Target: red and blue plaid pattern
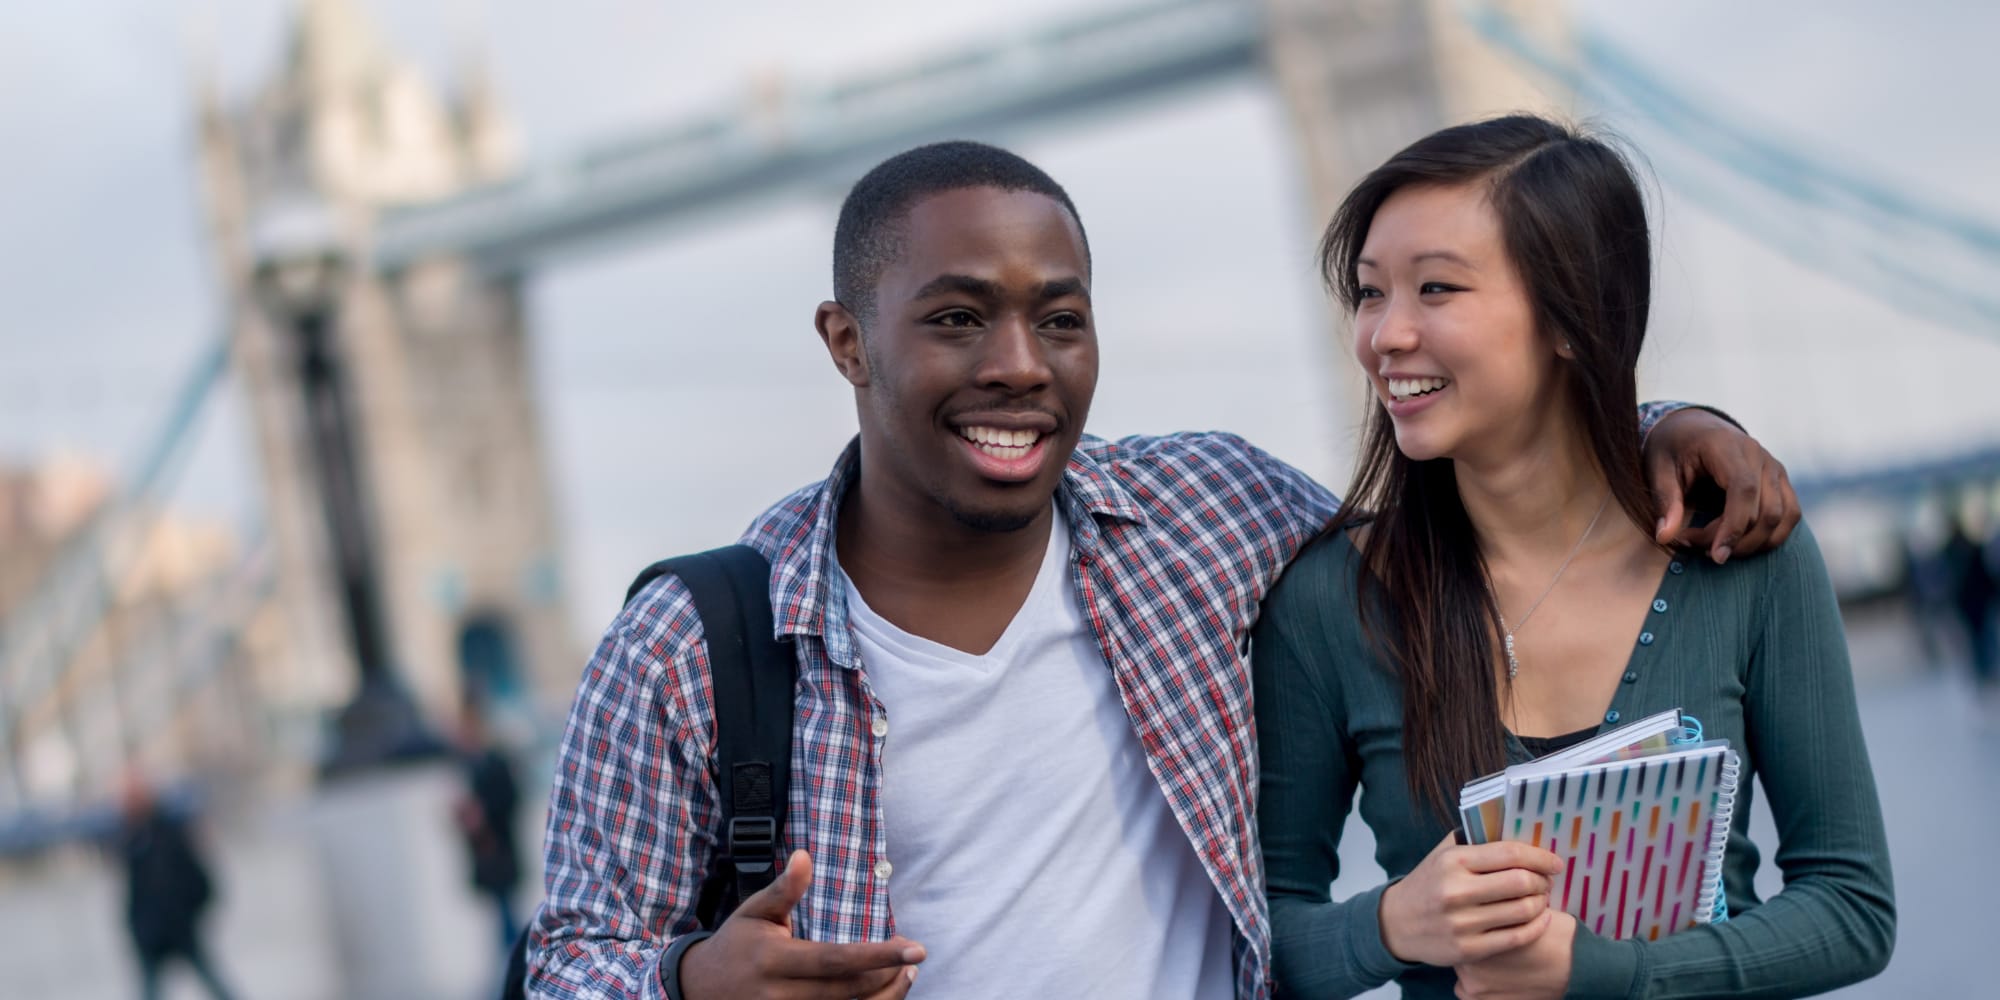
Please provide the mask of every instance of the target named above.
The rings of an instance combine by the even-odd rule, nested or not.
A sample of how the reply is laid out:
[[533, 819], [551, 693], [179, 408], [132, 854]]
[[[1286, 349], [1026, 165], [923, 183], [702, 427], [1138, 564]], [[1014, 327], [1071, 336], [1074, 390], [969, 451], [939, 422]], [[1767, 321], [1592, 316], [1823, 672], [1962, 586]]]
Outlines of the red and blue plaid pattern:
[[[1256, 758], [1245, 642], [1263, 597], [1291, 557], [1330, 520], [1338, 501], [1309, 477], [1229, 434], [1189, 434], [1108, 441], [1084, 438], [1056, 495], [1073, 536], [1077, 591], [1156, 779], [1234, 920], [1238, 998], [1268, 997], [1269, 936], [1255, 821]], [[546, 899], [532, 927], [531, 993], [546, 998], [662, 997], [658, 961], [673, 937], [696, 930], [695, 897], [719, 838], [708, 664], [700, 622], [680, 581], [666, 576], [640, 593], [608, 628], [583, 677], [562, 742], [546, 832]], [[793, 915], [798, 937], [833, 942], [880, 940], [895, 932], [888, 891], [875, 866], [887, 857], [879, 794], [881, 744], [870, 725], [883, 711], [858, 663], [834, 555], [836, 507], [858, 470], [858, 446], [850, 445], [827, 480], [791, 495], [756, 521], [743, 539], [772, 558], [775, 629], [798, 650], [798, 682], [786, 848], [812, 852], [814, 884]], [[1004, 768], [1034, 763], [997, 761], [995, 780], [1005, 781]], [[1057, 914], [1021, 914], [1024, 920], [1060, 919]], [[1648, 408], [1647, 427], [1665, 411]]]

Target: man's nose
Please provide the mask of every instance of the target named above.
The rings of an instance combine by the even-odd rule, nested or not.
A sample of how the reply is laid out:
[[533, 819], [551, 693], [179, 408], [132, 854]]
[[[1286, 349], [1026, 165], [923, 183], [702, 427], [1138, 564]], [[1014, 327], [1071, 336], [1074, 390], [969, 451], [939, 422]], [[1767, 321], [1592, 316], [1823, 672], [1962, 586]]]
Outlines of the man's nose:
[[1025, 317], [1010, 317], [995, 325], [986, 338], [986, 350], [982, 358], [978, 378], [982, 385], [1023, 393], [1049, 384], [1053, 378], [1044, 341]]

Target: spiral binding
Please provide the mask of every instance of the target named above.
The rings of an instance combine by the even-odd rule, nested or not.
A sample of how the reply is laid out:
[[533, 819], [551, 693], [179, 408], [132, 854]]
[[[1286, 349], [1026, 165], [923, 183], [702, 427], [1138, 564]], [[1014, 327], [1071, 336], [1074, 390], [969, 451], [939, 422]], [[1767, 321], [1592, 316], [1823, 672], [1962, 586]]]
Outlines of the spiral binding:
[[1683, 713], [1680, 718], [1682, 724], [1678, 733], [1671, 738], [1671, 742], [1676, 745], [1689, 745], [1702, 743], [1704, 739], [1703, 725], [1698, 718]]
[[1718, 783], [1717, 805], [1712, 814], [1712, 834], [1704, 860], [1703, 879], [1695, 910], [1697, 923], [1721, 923], [1729, 920], [1727, 899], [1723, 884], [1723, 868], [1732, 821], [1741, 762], [1734, 751], [1724, 751]]

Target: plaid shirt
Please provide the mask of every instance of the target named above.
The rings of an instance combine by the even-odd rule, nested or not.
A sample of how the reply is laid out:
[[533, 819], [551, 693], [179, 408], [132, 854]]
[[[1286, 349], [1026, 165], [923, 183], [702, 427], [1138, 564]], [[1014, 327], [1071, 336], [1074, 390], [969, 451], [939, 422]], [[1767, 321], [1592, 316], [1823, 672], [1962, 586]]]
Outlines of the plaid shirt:
[[[1268, 998], [1270, 951], [1264, 880], [1255, 824], [1256, 755], [1245, 644], [1262, 598], [1292, 556], [1335, 514], [1337, 499], [1309, 477], [1229, 434], [1082, 440], [1056, 493], [1074, 542], [1076, 590], [1156, 779], [1233, 920], [1238, 998]], [[532, 927], [530, 991], [548, 998], [664, 997], [658, 961], [673, 938], [696, 930], [695, 897], [720, 837], [708, 663], [699, 620], [679, 579], [666, 576], [638, 594], [611, 625], [586, 670], [561, 745], [546, 832], [546, 899]], [[798, 671], [785, 851], [809, 849], [815, 866], [813, 884], [793, 915], [797, 937], [830, 942], [881, 940], [895, 933], [888, 888], [875, 869], [887, 856], [879, 795], [882, 744], [870, 724], [887, 713], [869, 688], [849, 624], [833, 546], [837, 506], [858, 470], [858, 446], [850, 445], [827, 478], [767, 510], [743, 538], [771, 558], [775, 630], [795, 643]], [[1646, 407], [1648, 428], [1665, 409]]]

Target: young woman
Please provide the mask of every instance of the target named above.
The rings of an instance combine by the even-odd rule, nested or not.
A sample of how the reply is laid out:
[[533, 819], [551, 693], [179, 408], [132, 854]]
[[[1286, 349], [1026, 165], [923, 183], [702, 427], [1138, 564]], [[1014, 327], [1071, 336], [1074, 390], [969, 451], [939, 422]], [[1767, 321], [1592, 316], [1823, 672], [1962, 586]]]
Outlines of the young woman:
[[[1894, 908], [1882, 821], [1858, 719], [1841, 621], [1817, 547], [1803, 526], [1769, 556], [1717, 563], [1660, 549], [1651, 534], [1659, 514], [1642, 472], [1634, 371], [1647, 324], [1651, 262], [1644, 203], [1629, 165], [1604, 142], [1540, 118], [1516, 116], [1443, 130], [1414, 144], [1366, 177], [1334, 216], [1320, 248], [1327, 281], [1355, 319], [1354, 351], [1377, 396], [1346, 512], [1297, 560], [1267, 600], [1252, 648], [1262, 773], [1260, 812], [1279, 988], [1292, 997], [1352, 996], [1396, 978], [1408, 997], [1673, 997], [1805, 995], [1869, 977], [1885, 966], [1893, 942]], [[1462, 782], [1587, 738], [1601, 728], [1679, 706], [1742, 753], [1742, 785], [1726, 855], [1729, 920], [1646, 941], [1601, 939], [1549, 904], [1555, 855], [1520, 843], [1453, 846], [1454, 804]], [[1342, 828], [1356, 792], [1390, 883], [1340, 901], [1329, 899]], [[1762, 785], [1776, 819], [1784, 891], [1760, 902], [1751, 883], [1760, 858], [1747, 836], [1752, 778]]]

